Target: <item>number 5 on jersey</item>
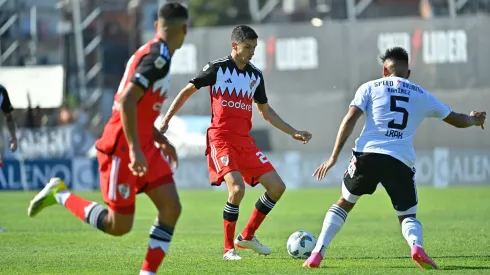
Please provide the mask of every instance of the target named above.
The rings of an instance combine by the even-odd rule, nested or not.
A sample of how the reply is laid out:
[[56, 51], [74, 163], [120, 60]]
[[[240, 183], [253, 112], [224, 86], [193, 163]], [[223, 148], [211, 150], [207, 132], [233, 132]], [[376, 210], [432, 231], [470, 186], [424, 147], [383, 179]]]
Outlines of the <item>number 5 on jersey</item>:
[[400, 124], [396, 122], [395, 123], [395, 119], [389, 121], [388, 126], [389, 129], [386, 131], [385, 136], [400, 139], [404, 138], [403, 137], [403, 132], [397, 130], [403, 130], [406, 128], [408, 121], [409, 115], [408, 111], [404, 108], [397, 105], [399, 101], [408, 103], [409, 102], [409, 98], [408, 97], [400, 96], [391, 96], [390, 99], [390, 111], [400, 113], [402, 114], [402, 123]]

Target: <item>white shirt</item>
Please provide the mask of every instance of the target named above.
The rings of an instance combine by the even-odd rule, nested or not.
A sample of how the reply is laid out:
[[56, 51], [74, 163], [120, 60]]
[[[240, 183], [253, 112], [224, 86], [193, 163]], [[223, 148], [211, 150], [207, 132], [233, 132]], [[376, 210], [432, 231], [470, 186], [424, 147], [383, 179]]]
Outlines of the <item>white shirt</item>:
[[355, 106], [361, 109], [366, 116], [366, 121], [363, 129], [359, 137], [356, 141], [353, 150], [357, 152], [373, 153], [377, 153], [389, 155], [401, 161], [410, 167], [414, 167], [416, 158], [415, 151], [413, 145], [413, 138], [419, 126], [426, 117], [433, 117], [441, 119], [445, 118], [451, 113], [451, 109], [432, 95], [419, 86], [405, 79], [397, 77], [387, 77], [367, 82], [358, 89], [350, 106]]

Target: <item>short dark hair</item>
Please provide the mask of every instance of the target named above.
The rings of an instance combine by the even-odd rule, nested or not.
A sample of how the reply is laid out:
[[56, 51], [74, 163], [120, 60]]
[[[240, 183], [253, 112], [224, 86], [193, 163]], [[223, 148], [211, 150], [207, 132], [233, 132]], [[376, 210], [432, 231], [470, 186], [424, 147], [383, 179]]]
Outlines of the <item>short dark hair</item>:
[[173, 20], [180, 19], [187, 20], [188, 18], [188, 13], [187, 8], [185, 8], [182, 4], [178, 3], [166, 3], [159, 8], [158, 13], [158, 18], [160, 19], [169, 20]]
[[402, 61], [408, 63], [409, 61], [409, 57], [407, 52], [404, 48], [400, 47], [394, 47], [386, 50], [384, 54], [380, 56], [380, 59], [384, 62], [387, 60], [398, 61]]
[[253, 40], [258, 38], [258, 36], [256, 32], [250, 27], [246, 25], [239, 25], [233, 29], [231, 36], [231, 40], [238, 43], [242, 42], [246, 40]]

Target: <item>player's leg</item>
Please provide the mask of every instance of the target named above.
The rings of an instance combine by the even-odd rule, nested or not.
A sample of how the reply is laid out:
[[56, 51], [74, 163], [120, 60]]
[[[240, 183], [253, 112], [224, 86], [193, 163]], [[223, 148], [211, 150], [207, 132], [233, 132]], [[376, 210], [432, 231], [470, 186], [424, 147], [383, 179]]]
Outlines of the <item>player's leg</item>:
[[[166, 176], [162, 177], [147, 184], [146, 193], [158, 210], [158, 214], [156, 219], [150, 230], [147, 252], [139, 274], [144, 275], [156, 274], [158, 268], [168, 253], [168, 250], [171, 242], [175, 227], [180, 216], [182, 208], [180, 202], [179, 196], [171, 173]], [[167, 168], [170, 172], [170, 167]]]
[[28, 211], [28, 215], [32, 217], [36, 215], [47, 206], [59, 204], [65, 207], [81, 220], [106, 233], [115, 236], [121, 236], [129, 232], [132, 228], [134, 211], [134, 193], [128, 183], [122, 183], [117, 179], [126, 179], [128, 174], [119, 169], [121, 161], [118, 157], [104, 156], [98, 157], [101, 164], [101, 188], [105, 201], [110, 205], [108, 209], [96, 202], [90, 201], [68, 191], [62, 180], [58, 178], [52, 178], [42, 191], [37, 194], [31, 202]]
[[239, 214], [239, 206], [245, 194], [245, 184], [243, 180], [242, 176], [240, 172], [236, 170], [231, 171], [224, 175], [224, 180], [226, 184], [228, 191], [228, 197], [223, 213], [224, 237], [224, 260], [239, 260], [241, 259], [236, 253], [234, 242], [236, 226]]
[[[268, 255], [272, 252], [270, 249], [262, 244], [255, 235], [255, 233], [261, 225], [262, 223], [286, 190], [286, 186], [280, 177], [271, 165], [268, 165], [267, 172], [259, 177], [258, 180], [264, 187], [266, 191], [256, 202], [252, 213], [245, 227], [242, 232], [235, 240], [236, 245], [241, 248], [251, 249], [255, 252], [264, 255]], [[252, 184], [253, 180], [246, 177], [247, 182]]]
[[228, 260], [240, 260], [241, 257], [237, 255], [234, 245], [234, 239], [236, 227], [236, 223], [239, 215], [239, 205], [245, 194], [245, 185], [237, 164], [237, 154], [233, 146], [226, 144], [212, 143], [209, 148], [207, 156], [209, 176], [211, 184], [218, 187], [224, 181], [226, 184], [228, 191], [228, 198], [223, 211], [224, 243], [224, 254], [223, 259]]
[[238, 161], [238, 165], [243, 176], [244, 181], [251, 186], [256, 186], [259, 182], [265, 187], [266, 191], [257, 201], [254, 208], [251, 216], [241, 234], [236, 237], [235, 242], [238, 248], [252, 249], [255, 252], [264, 255], [269, 255], [271, 252], [269, 248], [261, 244], [255, 235], [256, 231], [262, 223], [265, 218], [275, 205], [285, 191], [286, 187], [284, 183], [277, 173], [272, 165], [263, 153], [255, 146], [251, 147], [249, 145], [240, 148], [241, 155]]
[[413, 260], [417, 262], [422, 269], [438, 269], [437, 265], [426, 253], [423, 248], [423, 229], [421, 223], [416, 217], [418, 200], [416, 187], [414, 179], [415, 175], [415, 169], [410, 168], [396, 159], [387, 156], [387, 164], [389, 168], [381, 182], [389, 195], [401, 225], [402, 236], [403, 235], [411, 249], [411, 255]]
[[329, 245], [343, 226], [349, 213], [353, 208], [362, 195], [375, 193], [374, 192], [378, 183], [376, 168], [373, 157], [368, 154], [364, 155], [355, 153], [357, 154], [352, 157], [342, 183], [342, 194], [338, 201], [330, 207], [325, 216], [322, 228], [318, 238], [317, 243], [311, 255], [305, 262], [303, 266], [311, 268], [319, 267]]

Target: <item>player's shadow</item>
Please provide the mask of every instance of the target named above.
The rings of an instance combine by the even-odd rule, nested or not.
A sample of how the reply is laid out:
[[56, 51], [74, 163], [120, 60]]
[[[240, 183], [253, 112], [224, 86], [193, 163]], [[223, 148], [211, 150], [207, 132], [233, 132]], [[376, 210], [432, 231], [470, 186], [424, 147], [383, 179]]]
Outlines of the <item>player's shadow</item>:
[[443, 270], [490, 270], [490, 266], [457, 266], [451, 265], [449, 266], [441, 266], [440, 269]]
[[[364, 257], [335, 257], [332, 259], [339, 260], [363, 260], [384, 259], [394, 259], [392, 260], [399, 259], [410, 259], [410, 257], [406, 256], [395, 256], [385, 257], [368, 256]], [[457, 256], [453, 255], [451, 256], [436, 256], [431, 258], [436, 259], [456, 259], [460, 258], [460, 259], [464, 258], [485, 259], [489, 260], [490, 262], [490, 256], [476, 255], [471, 256], [467, 255], [459, 255]]]
[[[440, 266], [440, 270], [490, 270], [490, 266], [467, 266], [449, 265]], [[390, 259], [394, 260], [399, 259], [410, 259], [410, 257], [403, 256], [381, 257], [371, 257], [337, 257], [333, 259], [338, 260], [362, 260], [385, 259]], [[462, 259], [466, 258], [479, 259], [483, 259], [490, 260], [490, 256], [476, 255], [471, 256], [467, 255], [458, 255], [460, 256], [452, 255], [446, 256], [437, 256], [432, 259]], [[407, 268], [404, 266], [399, 266], [398, 268]], [[393, 268], [392, 266], [389, 268]]]

